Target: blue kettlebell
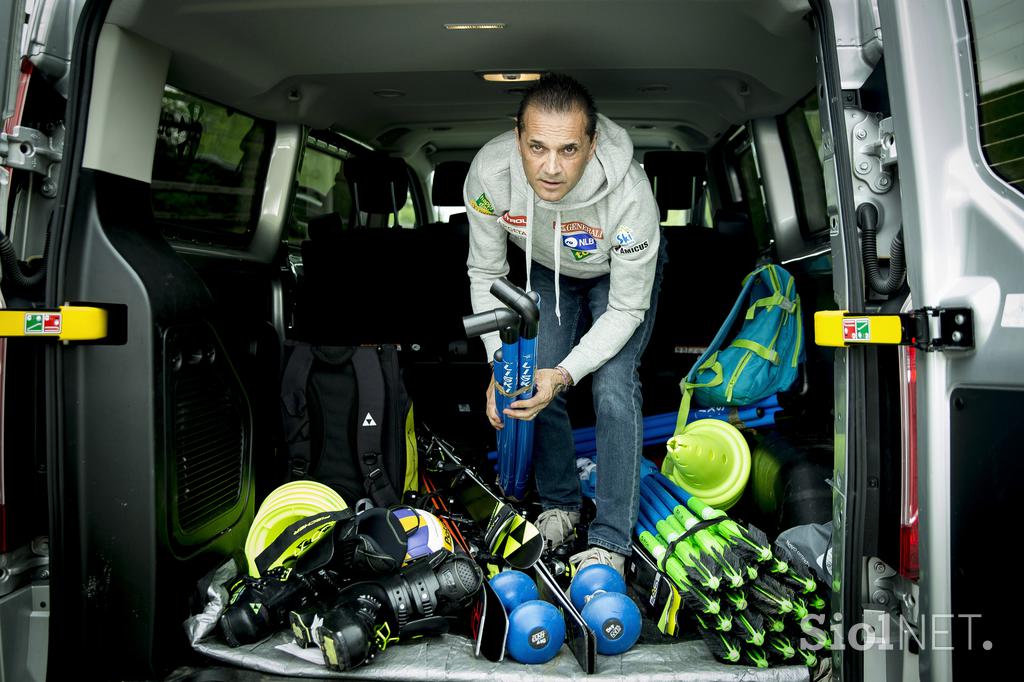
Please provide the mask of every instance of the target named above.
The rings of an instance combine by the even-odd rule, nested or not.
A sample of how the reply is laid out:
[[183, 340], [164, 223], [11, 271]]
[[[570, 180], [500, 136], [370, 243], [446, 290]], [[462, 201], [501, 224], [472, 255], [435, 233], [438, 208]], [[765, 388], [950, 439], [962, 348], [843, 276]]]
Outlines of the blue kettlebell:
[[507, 614], [512, 612], [515, 608], [526, 601], [535, 600], [539, 598], [538, 590], [533, 580], [523, 572], [515, 570], [508, 570], [497, 574], [488, 581], [498, 596]]
[[519, 605], [510, 613], [506, 646], [507, 653], [518, 662], [526, 664], [540, 664], [549, 661], [557, 654], [565, 640], [565, 624], [561, 612], [552, 604], [539, 600], [530, 600]]

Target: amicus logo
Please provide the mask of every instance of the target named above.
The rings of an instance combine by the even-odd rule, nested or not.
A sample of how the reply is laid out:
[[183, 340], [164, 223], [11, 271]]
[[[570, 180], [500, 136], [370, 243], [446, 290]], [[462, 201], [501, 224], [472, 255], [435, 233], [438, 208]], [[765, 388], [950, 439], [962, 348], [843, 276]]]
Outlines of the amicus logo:
[[649, 240], [645, 240], [641, 242], [627, 247], [618, 246], [614, 247], [615, 252], [626, 255], [639, 253], [645, 250], [649, 247]]

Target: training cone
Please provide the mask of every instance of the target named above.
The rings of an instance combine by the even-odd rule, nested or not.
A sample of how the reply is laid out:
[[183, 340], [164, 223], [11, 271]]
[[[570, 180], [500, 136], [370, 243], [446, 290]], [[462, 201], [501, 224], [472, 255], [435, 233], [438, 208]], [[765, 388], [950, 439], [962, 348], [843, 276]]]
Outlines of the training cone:
[[303, 518], [327, 511], [338, 511], [348, 508], [342, 496], [326, 485], [311, 480], [299, 480], [282, 485], [269, 494], [256, 513], [245, 542], [244, 549], [249, 576], [255, 578], [261, 577], [255, 562], [257, 556], [265, 549], [287, 528], [293, 523]]
[[692, 422], [667, 442], [667, 454], [662, 469], [662, 473], [685, 490], [715, 508], [728, 509], [738, 501], [743, 492], [750, 474], [751, 462], [750, 450], [742, 434], [732, 424], [716, 419], [703, 419]]

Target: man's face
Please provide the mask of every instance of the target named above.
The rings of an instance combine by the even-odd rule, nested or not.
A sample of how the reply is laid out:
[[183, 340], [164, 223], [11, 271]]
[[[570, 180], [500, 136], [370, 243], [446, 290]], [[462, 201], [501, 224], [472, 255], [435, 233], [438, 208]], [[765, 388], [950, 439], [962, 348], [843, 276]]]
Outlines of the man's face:
[[593, 140], [586, 133], [586, 115], [581, 109], [568, 112], [557, 112], [545, 111], [531, 105], [527, 107], [517, 127], [517, 142], [527, 179], [536, 194], [545, 201], [553, 202], [561, 200], [579, 181], [589, 160], [593, 157], [596, 147], [596, 132]]

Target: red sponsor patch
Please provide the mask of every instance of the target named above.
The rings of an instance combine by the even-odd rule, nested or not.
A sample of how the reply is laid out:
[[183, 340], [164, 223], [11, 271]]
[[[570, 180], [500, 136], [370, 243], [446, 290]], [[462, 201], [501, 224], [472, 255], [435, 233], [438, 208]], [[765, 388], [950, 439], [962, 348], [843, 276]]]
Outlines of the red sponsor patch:
[[561, 230], [564, 233], [584, 232], [598, 239], [603, 239], [603, 229], [599, 227], [592, 227], [580, 221], [571, 221], [573, 222], [562, 223]]
[[518, 216], [510, 215], [507, 210], [501, 217], [500, 220], [510, 226], [519, 227], [527, 227], [527, 220], [526, 216]]

